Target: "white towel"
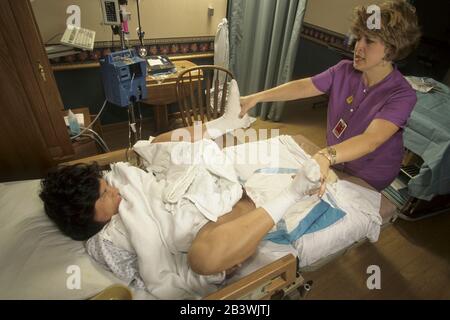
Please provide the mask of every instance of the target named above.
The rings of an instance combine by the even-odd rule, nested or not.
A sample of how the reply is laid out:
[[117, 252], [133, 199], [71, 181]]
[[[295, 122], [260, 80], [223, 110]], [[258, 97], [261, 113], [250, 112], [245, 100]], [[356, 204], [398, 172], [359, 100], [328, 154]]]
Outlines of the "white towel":
[[177, 203], [186, 193], [188, 189], [191, 185], [195, 178], [198, 174], [201, 169], [197, 166], [189, 166], [181, 165], [175, 166], [174, 164], [167, 172], [166, 178], [167, 184], [165, 190], [164, 188], [163, 201], [170, 203]]
[[[187, 142], [171, 142], [151, 144], [144, 142], [140, 142], [133, 147], [135, 151], [146, 160], [148, 171], [158, 171], [158, 179], [167, 181], [163, 193], [163, 201], [167, 204], [173, 204], [179, 202], [182, 198], [191, 200], [205, 217], [212, 221], [216, 221], [219, 216], [231, 211], [232, 207], [242, 196], [243, 191], [237, 179], [233, 164], [229, 160], [224, 152], [220, 150], [217, 144], [207, 138], [193, 143]], [[168, 210], [172, 211], [176, 208], [168, 206]]]

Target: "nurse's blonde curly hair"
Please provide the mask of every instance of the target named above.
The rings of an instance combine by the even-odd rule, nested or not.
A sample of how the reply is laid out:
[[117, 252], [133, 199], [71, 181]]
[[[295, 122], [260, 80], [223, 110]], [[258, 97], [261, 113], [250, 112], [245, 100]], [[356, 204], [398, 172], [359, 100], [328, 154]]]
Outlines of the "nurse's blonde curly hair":
[[365, 36], [368, 37], [376, 37], [382, 40], [386, 47], [386, 55], [385, 60], [392, 61], [396, 61], [404, 59], [416, 48], [419, 42], [421, 35], [415, 8], [404, 0], [396, 0], [392, 1], [387, 1], [379, 4], [381, 16], [381, 29], [368, 29], [367, 22], [372, 13], [367, 13], [367, 6], [359, 6], [355, 8], [351, 28], [352, 33], [357, 37]]

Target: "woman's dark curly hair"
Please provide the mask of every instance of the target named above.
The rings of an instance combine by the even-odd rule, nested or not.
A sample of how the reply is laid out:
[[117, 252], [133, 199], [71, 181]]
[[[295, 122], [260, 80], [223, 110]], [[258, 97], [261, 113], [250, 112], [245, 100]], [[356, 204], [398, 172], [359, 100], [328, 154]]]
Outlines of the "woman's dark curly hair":
[[66, 235], [75, 240], [86, 240], [101, 230], [104, 224], [94, 221], [95, 209], [95, 205], [96, 201], [99, 197], [100, 178], [102, 177], [100, 167], [95, 163], [90, 165], [81, 164], [59, 167], [49, 172], [45, 178], [41, 181], [41, 188], [40, 197], [44, 203], [45, 212], [51, 220], [55, 222], [59, 229]]

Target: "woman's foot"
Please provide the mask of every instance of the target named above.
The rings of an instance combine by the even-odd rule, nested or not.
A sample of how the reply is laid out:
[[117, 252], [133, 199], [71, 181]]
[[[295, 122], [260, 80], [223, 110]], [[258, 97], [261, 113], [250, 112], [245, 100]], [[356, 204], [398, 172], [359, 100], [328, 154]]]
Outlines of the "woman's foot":
[[230, 90], [226, 105], [225, 112], [222, 117], [213, 120], [206, 123], [205, 124], [208, 134], [211, 139], [215, 139], [227, 133], [236, 129], [243, 128], [248, 128], [256, 119], [251, 117], [246, 114], [244, 117], [240, 118], [239, 115], [241, 111], [240, 100], [240, 95], [238, 86], [237, 81], [233, 79], [230, 83]]

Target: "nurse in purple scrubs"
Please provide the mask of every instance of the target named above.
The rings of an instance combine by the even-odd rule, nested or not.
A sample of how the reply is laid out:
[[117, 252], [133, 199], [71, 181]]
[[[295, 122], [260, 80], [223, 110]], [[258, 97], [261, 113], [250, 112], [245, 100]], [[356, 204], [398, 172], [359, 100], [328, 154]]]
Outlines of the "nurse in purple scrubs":
[[[380, 29], [369, 29], [367, 22], [371, 16], [363, 6], [356, 8], [352, 25], [352, 31], [356, 38], [353, 61], [345, 60], [313, 77], [289, 82], [277, 87], [241, 98], [242, 115], [260, 102], [293, 100], [327, 94], [329, 98], [327, 124], [327, 146], [312, 157], [320, 164], [322, 179], [324, 183], [331, 166], [363, 179], [376, 189], [381, 191], [393, 181], [399, 172], [403, 155], [402, 131], [416, 102], [415, 92], [394, 65], [394, 61], [406, 58], [419, 42], [420, 34], [415, 9], [405, 1], [398, 0], [380, 3], [381, 14]], [[325, 190], [325, 183], [321, 184], [320, 197]]]

